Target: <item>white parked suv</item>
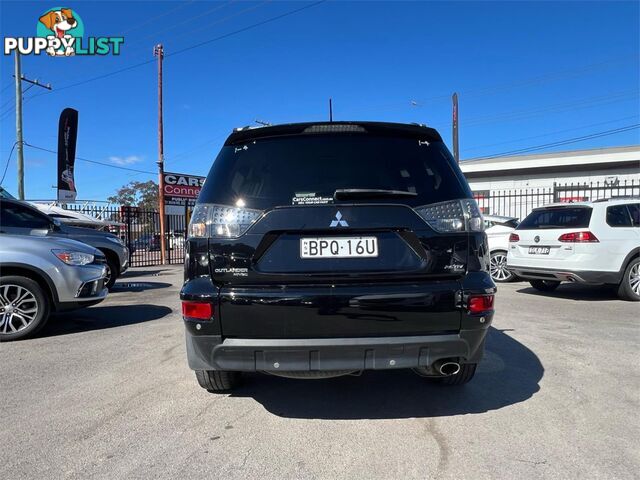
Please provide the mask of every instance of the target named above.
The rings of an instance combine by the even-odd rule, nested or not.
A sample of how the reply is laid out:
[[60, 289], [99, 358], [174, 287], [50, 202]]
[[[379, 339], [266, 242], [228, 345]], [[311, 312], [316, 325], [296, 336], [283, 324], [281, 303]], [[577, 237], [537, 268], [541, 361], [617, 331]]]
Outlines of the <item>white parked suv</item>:
[[491, 276], [495, 282], [510, 282], [518, 278], [507, 267], [507, 255], [510, 235], [518, 225], [518, 219], [514, 217], [510, 217], [490, 215], [484, 215], [485, 232], [487, 233], [490, 256], [490, 272]]
[[507, 267], [520, 277], [528, 280], [535, 289], [552, 292], [562, 281], [616, 285], [621, 298], [640, 302], [640, 198], [630, 199], [614, 199], [589, 202], [554, 204], [535, 209], [524, 219], [510, 237]]

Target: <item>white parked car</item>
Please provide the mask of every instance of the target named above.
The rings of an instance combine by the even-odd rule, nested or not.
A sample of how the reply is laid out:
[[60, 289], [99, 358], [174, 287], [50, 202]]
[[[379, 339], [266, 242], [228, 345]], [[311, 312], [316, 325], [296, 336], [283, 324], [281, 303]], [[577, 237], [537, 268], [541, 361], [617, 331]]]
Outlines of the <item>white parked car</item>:
[[485, 229], [488, 238], [488, 242], [490, 253], [490, 272], [491, 276], [495, 282], [509, 282], [515, 280], [516, 276], [507, 268], [507, 255], [510, 235], [518, 225], [518, 219], [513, 217], [509, 217], [489, 215], [484, 215]]
[[631, 199], [617, 199], [589, 202], [554, 204], [535, 209], [525, 218], [511, 235], [508, 256], [508, 267], [518, 276], [528, 280], [535, 289], [552, 292], [562, 281], [616, 285], [621, 298], [640, 302], [640, 199]]

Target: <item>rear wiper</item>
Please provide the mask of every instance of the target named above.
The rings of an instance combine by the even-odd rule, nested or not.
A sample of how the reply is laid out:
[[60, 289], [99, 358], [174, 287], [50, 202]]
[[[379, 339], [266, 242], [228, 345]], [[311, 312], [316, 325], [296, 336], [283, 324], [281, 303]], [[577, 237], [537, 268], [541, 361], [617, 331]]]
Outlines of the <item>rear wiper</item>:
[[334, 193], [334, 200], [365, 199], [390, 198], [397, 197], [404, 198], [417, 196], [417, 193], [413, 192], [396, 190], [374, 189], [337, 189]]

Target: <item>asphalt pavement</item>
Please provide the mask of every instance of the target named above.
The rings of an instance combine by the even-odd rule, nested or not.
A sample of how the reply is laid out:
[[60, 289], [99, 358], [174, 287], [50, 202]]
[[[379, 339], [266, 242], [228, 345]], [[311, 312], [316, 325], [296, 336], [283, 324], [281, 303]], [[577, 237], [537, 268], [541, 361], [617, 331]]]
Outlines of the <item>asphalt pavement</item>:
[[0, 450], [0, 479], [170, 478], [314, 478], [385, 479], [408, 478], [478, 479], [513, 478], [593, 478], [632, 479], [640, 473], [640, 420], [640, 370], [638, 363], [640, 304], [620, 301], [610, 289], [567, 285], [550, 294], [537, 293], [524, 282], [500, 285], [486, 355], [473, 382], [461, 388], [433, 385], [409, 371], [366, 372], [362, 375], [325, 380], [293, 380], [258, 374], [247, 375], [243, 387], [229, 395], [210, 394], [199, 387], [187, 366], [178, 295], [182, 279], [181, 266], [137, 268], [118, 281], [116, 289], [100, 306], [55, 316], [38, 338], [0, 345]]

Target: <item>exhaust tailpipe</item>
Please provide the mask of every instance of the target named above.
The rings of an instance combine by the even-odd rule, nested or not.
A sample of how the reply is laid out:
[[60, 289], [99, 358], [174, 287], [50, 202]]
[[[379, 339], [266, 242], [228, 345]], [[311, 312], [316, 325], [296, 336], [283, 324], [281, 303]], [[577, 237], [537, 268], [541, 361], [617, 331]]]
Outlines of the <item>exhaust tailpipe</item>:
[[452, 361], [445, 361], [439, 365], [438, 368], [439, 373], [445, 376], [449, 376], [457, 374], [460, 370], [460, 364], [456, 362]]

